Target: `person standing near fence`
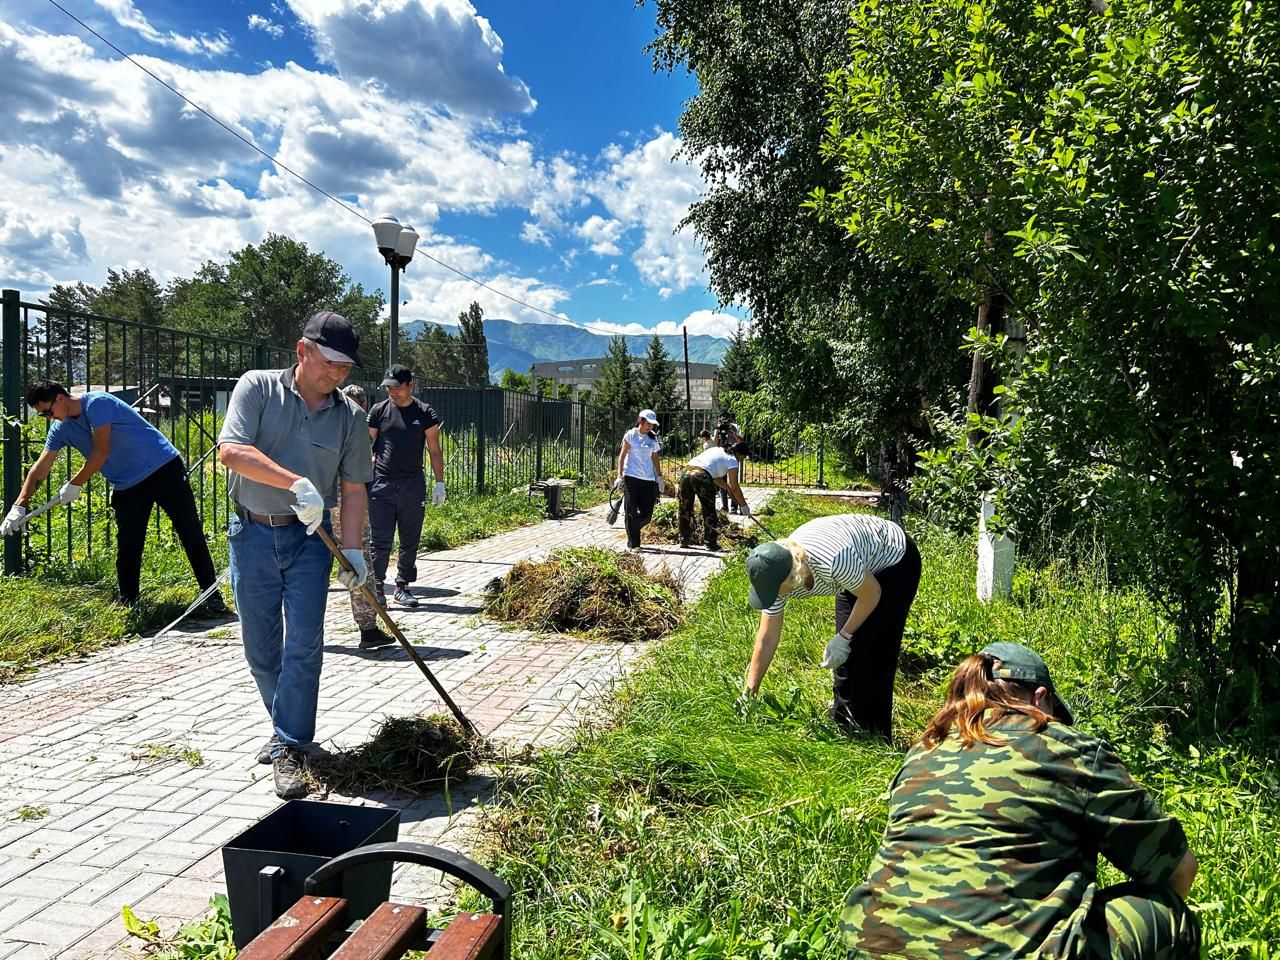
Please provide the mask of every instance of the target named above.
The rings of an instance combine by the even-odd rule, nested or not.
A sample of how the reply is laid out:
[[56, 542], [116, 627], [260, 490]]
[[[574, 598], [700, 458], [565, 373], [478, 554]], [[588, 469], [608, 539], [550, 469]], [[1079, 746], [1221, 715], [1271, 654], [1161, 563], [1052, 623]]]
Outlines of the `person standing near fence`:
[[[106, 391], [91, 391], [73, 398], [62, 384], [44, 379], [30, 386], [25, 400], [42, 417], [53, 420], [40, 455], [27, 474], [19, 495], [0, 527], [0, 535], [7, 536], [21, 530], [31, 496], [48, 475], [61, 450], [71, 445], [85, 457], [84, 466], [62, 486], [55, 496], [61, 504], [71, 505], [94, 474], [100, 471], [113, 488], [110, 503], [116, 515], [117, 536], [116, 569], [120, 600], [134, 605], [140, 597], [141, 570], [148, 523], [154, 506], [158, 506], [168, 517], [203, 592], [218, 581], [193, 494], [178, 449], [132, 407]], [[217, 591], [203, 605], [204, 613], [222, 617], [230, 613]]]
[[[373, 649], [395, 643], [395, 638], [378, 627], [377, 612], [361, 590], [353, 590], [350, 595], [352, 616], [360, 632], [359, 648], [364, 649]], [[366, 511], [362, 534], [362, 548], [366, 569], [374, 570], [371, 536], [371, 528]], [[343, 394], [359, 407], [362, 413], [367, 413], [367, 395], [363, 387], [357, 384], [350, 384], [342, 389]], [[331, 513], [335, 539], [341, 539], [341, 497], [338, 509]]]
[[660, 453], [662, 446], [655, 433], [659, 423], [656, 413], [650, 409], [644, 409], [638, 414], [636, 426], [627, 431], [623, 438], [617, 463], [617, 474], [613, 488], [624, 491], [624, 514], [628, 550], [637, 551], [641, 548], [641, 536], [643, 529], [651, 520], [656, 503], [660, 495], [662, 479]]
[[381, 385], [387, 389], [388, 397], [368, 410], [367, 425], [373, 448], [374, 479], [369, 491], [369, 512], [372, 535], [375, 589], [385, 605], [385, 578], [396, 533], [399, 538], [394, 599], [404, 607], [415, 608], [419, 604], [409, 587], [417, 578], [417, 556], [425, 514], [426, 489], [424, 447], [429, 457], [435, 481], [431, 504], [438, 507], [447, 502], [439, 418], [430, 406], [413, 395], [415, 383], [411, 368], [397, 363], [387, 370]]
[[[704, 444], [704, 450], [709, 446], [717, 446], [728, 451], [744, 441], [738, 424], [732, 420], [732, 414], [726, 410], [720, 413], [710, 444]], [[739, 511], [739, 507], [736, 501], [731, 501], [728, 490], [723, 488], [719, 490], [720, 508], [727, 510], [736, 515]]]
[[835, 634], [827, 644], [821, 666], [833, 670], [832, 720], [847, 735], [860, 728], [889, 741], [894, 680], [907, 617], [919, 585], [922, 567], [920, 554], [912, 538], [890, 520], [867, 514], [845, 514], [817, 518], [799, 526], [790, 537], [759, 545], [746, 559], [750, 606], [762, 612], [746, 681], [745, 694], [756, 695], [777, 649], [788, 601], [815, 596], [835, 596]]
[[334, 557], [314, 531], [329, 522], [326, 513], [342, 498], [342, 553], [354, 570], [339, 570], [339, 583], [354, 592], [368, 576], [360, 541], [366, 511], [366, 485], [373, 477], [364, 413], [338, 389], [353, 367], [360, 364], [358, 333], [342, 315], [325, 310], [309, 318], [296, 348], [296, 365], [282, 370], [255, 370], [242, 375], [232, 393], [219, 437], [219, 461], [231, 471], [228, 490], [235, 504], [228, 528], [233, 591], [241, 621], [245, 656], [273, 725], [273, 734], [257, 755], [258, 762], [272, 764], [275, 790], [284, 800], [306, 795], [305, 751], [313, 744], [323, 655], [323, 624]]
[[746, 445], [738, 443], [729, 452], [715, 445], [707, 448], [688, 462], [681, 473], [678, 484], [678, 525], [680, 546], [687, 549], [692, 543], [695, 505], [700, 502], [703, 520], [703, 541], [708, 550], [718, 551], [718, 522], [715, 499], [717, 488], [732, 496], [735, 506], [741, 505], [742, 511], [749, 517], [751, 512], [738, 481], [741, 457], [745, 457]]
[[[945, 703], [906, 757], [891, 786], [887, 827], [867, 880], [850, 894], [841, 916], [841, 932], [851, 960], [879, 957], [1036, 957], [1087, 960], [1193, 960], [1200, 957], [1200, 921], [1185, 903], [1199, 866], [1178, 820], [1162, 811], [1153, 797], [1131, 776], [1106, 743], [1074, 727], [1071, 714], [1056, 693], [1047, 667], [1039, 654], [1016, 642], [995, 642], [961, 662], [953, 674]], [[1130, 878], [1113, 886], [1098, 885], [1099, 854]]]

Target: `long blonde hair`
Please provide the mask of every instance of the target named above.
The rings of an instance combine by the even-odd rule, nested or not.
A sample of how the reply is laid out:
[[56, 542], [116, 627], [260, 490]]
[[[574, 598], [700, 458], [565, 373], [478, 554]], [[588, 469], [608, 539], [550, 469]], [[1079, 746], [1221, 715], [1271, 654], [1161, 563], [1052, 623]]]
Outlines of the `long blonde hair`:
[[788, 550], [792, 557], [792, 565], [790, 573], [780, 586], [780, 590], [786, 589], [788, 593], [800, 588], [813, 588], [814, 580], [806, 549], [797, 541], [783, 538], [776, 541], [778, 545]]
[[921, 739], [921, 744], [929, 750], [947, 738], [953, 728], [966, 749], [979, 742], [989, 745], [999, 745], [1006, 742], [990, 732], [986, 723], [1014, 712], [1030, 717], [1035, 731], [1042, 731], [1052, 717], [1029, 701], [1031, 691], [1024, 685], [993, 677], [993, 669], [997, 659], [990, 654], [980, 653], [966, 658], [956, 669], [950, 683], [945, 704], [929, 723]]

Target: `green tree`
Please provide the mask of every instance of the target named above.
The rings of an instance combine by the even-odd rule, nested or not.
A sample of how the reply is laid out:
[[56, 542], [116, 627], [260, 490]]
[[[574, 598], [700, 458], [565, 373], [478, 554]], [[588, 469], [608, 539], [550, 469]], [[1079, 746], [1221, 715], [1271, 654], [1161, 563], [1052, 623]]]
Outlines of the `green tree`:
[[608, 352], [602, 365], [600, 376], [596, 381], [592, 401], [598, 406], [632, 414], [639, 408], [639, 398], [632, 360], [625, 337], [615, 336], [610, 339]]
[[400, 351], [400, 362], [409, 365], [414, 372], [416, 380], [421, 383], [435, 383], [451, 385], [466, 385], [466, 356], [468, 351], [461, 345], [458, 338], [437, 324], [428, 324], [417, 338], [403, 341]]
[[93, 323], [80, 315], [91, 312], [89, 302], [95, 291], [83, 282], [72, 285], [55, 285], [41, 302], [47, 309], [42, 315], [33, 314], [37, 324], [28, 339], [29, 361], [33, 376], [46, 376], [70, 384], [87, 382], [87, 343]]
[[458, 337], [461, 361], [462, 383], [469, 386], [484, 386], [490, 384], [487, 340], [483, 324], [483, 312], [478, 302], [473, 301], [468, 309], [459, 313], [459, 330]]
[[840, 167], [820, 151], [825, 126], [826, 76], [847, 61], [848, 0], [780, 0], [774, 3], [742, 3], [737, 0], [649, 0], [656, 12], [658, 36], [651, 48], [657, 70], [689, 69], [697, 75], [700, 90], [687, 104], [679, 122], [686, 156], [700, 163], [707, 194], [691, 206], [687, 220], [706, 250], [711, 286], [722, 302], [743, 304], [750, 309], [760, 358], [761, 387], [771, 405], [805, 419], [835, 424], [850, 446], [871, 447], [885, 440], [928, 435], [927, 413], [963, 375], [963, 357], [957, 353], [964, 327], [951, 304], [918, 271], [882, 261], [849, 244], [839, 226], [807, 214], [802, 207], [812, 188], [838, 189]]
[[504, 372], [499, 384], [503, 389], [527, 394], [530, 390], [530, 379], [528, 374], [522, 374], [508, 368]]
[[752, 340], [745, 334], [743, 326], [739, 324], [721, 361], [717, 385], [719, 390], [739, 391], [753, 393], [760, 389], [760, 379], [756, 364], [755, 350]]
[[638, 407], [664, 411], [683, 408], [678, 393], [676, 365], [660, 338], [655, 334], [648, 343], [645, 355], [634, 377], [636, 390], [635, 402]]
[[[1280, 458], [1280, 361], [1273, 324], [1280, 280], [1269, 267], [1279, 235], [1274, 217], [1280, 71], [1280, 22], [1274, 3], [1180, 0], [1164, 6], [1021, 3], [1005, 0], [909, 0], [891, 7], [870, 1], [853, 6], [847, 63], [833, 78], [826, 154], [844, 171], [835, 192], [817, 191], [816, 202], [842, 225], [858, 247], [887, 262], [924, 271], [949, 294], [978, 306], [997, 292], [1027, 334], [1024, 364], [1016, 341], [974, 330], [973, 349], [1007, 371], [1003, 410], [979, 411], [959, 427], [982, 430], [991, 449], [977, 458], [960, 451], [938, 454], [930, 484], [963, 475], [1001, 490], [1001, 514], [1028, 536], [1047, 525], [1054, 534], [1096, 525], [1104, 534], [1117, 572], [1138, 579], [1175, 609], [1201, 676], [1221, 678], [1227, 668], [1275, 687], [1280, 547], [1269, 532], [1280, 522], [1273, 467]], [[1233, 642], [1214, 632], [1226, 596]]]

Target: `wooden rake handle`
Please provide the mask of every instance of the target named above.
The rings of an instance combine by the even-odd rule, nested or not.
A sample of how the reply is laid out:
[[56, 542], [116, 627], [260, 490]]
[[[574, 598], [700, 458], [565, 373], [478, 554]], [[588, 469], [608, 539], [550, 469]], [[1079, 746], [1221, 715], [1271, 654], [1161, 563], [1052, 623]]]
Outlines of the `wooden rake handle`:
[[[368, 586], [367, 581], [358, 589], [387, 625], [392, 635], [396, 638], [436, 691], [467, 734], [476, 736], [477, 732], [473, 724], [462, 712], [394, 622], [385, 608], [379, 601], [375, 592]], [[349, 572], [355, 572], [355, 568], [344, 555], [324, 526], [318, 526], [315, 531], [328, 548], [343, 569]]]

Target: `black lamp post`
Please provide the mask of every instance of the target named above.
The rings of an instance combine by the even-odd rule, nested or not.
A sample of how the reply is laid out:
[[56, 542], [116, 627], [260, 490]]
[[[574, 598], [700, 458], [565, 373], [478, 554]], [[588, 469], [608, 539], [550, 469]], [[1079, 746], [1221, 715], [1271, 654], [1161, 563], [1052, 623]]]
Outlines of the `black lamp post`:
[[396, 218], [384, 215], [372, 223], [378, 248], [386, 263], [391, 267], [390, 316], [390, 339], [388, 363], [393, 364], [397, 361], [398, 345], [399, 275], [412, 259], [419, 236], [412, 226], [402, 226]]

